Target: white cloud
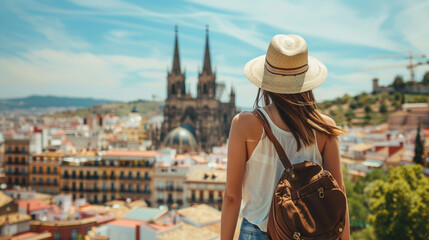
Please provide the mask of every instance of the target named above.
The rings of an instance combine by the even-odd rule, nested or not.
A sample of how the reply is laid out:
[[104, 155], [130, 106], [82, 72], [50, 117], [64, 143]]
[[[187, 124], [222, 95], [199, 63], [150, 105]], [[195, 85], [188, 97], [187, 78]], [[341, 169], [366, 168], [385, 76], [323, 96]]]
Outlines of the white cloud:
[[[320, 1], [303, 1], [291, 3], [285, 1], [275, 0], [269, 2], [263, 1], [235, 1], [221, 0], [217, 1], [191, 0], [190, 1], [198, 4], [232, 12], [229, 18], [219, 18], [224, 24], [218, 23], [218, 26], [225, 26], [224, 30], [230, 28], [234, 29], [241, 28], [229, 20], [238, 18], [242, 19], [246, 19], [248, 23], [260, 23], [280, 30], [286, 32], [292, 32], [353, 44], [391, 50], [397, 50], [401, 45], [394, 41], [384, 34], [382, 26], [388, 16], [387, 10], [380, 11], [375, 16], [364, 16], [354, 8], [348, 7], [341, 3], [331, 1], [321, 4]], [[257, 45], [264, 50], [267, 45], [253, 39], [258, 37], [256, 31], [240, 31], [236, 34], [235, 32], [226, 32], [242, 40], [247, 38], [249, 44]]]
[[[425, 1], [406, 1], [410, 4], [408, 6], [403, 8], [401, 12], [395, 16], [395, 27], [399, 30], [401, 34], [414, 50], [418, 50], [421, 53], [429, 53], [429, 42], [426, 40], [429, 39], [429, 28], [426, 26], [429, 21], [429, 2]], [[403, 50], [409, 50], [408, 48]]]
[[[24, 84], [33, 85], [51, 83], [58, 83], [71, 84], [85, 86], [94, 86], [99, 85], [116, 87], [121, 85], [121, 81], [128, 78], [134, 74], [146, 70], [154, 71], [156, 69], [163, 71], [166, 64], [165, 59], [141, 58], [117, 55], [97, 55], [85, 52], [81, 53], [75, 53], [66, 51], [46, 50], [36, 50], [22, 53], [17, 56], [4, 56], [0, 57], [0, 80], [2, 83], [17, 84]], [[151, 81], [158, 79], [147, 79]]]

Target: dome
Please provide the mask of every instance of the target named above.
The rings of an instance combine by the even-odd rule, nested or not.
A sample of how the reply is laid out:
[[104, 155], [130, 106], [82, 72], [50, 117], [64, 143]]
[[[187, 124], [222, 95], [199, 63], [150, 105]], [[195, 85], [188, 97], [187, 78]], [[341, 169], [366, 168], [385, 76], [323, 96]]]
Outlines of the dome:
[[196, 147], [197, 147], [196, 141], [192, 133], [186, 129], [182, 127], [177, 127], [169, 132], [164, 143], [165, 148], [166, 147], [170, 147], [175, 149], [180, 153], [188, 152], [192, 152], [196, 151]]

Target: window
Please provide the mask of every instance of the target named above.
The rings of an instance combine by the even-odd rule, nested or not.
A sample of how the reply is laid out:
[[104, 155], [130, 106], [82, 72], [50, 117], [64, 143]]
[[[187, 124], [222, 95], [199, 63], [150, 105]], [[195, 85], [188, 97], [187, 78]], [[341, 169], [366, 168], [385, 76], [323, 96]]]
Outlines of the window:
[[163, 190], [163, 181], [157, 181], [157, 184], [158, 190]]
[[47, 167], [47, 174], [51, 174], [50, 173], [51, 168], [49, 167]]
[[128, 175], [128, 178], [131, 179], [132, 179], [132, 172], [130, 171]]
[[145, 172], [145, 179], [148, 180], [149, 178], [149, 173], [147, 172]]
[[26, 164], [26, 160], [25, 157], [22, 157], [21, 159], [21, 163], [24, 164]]
[[43, 178], [41, 176], [39, 179], [39, 184], [42, 185], [43, 183]]
[[32, 179], [32, 184], [35, 185], [36, 183], [36, 178], [34, 176]]
[[55, 185], [59, 184], [57, 182], [57, 178], [54, 178], [53, 181], [53, 185], [57, 186]]
[[32, 168], [32, 173], [35, 174], [36, 172], [36, 167], [34, 165]]
[[137, 172], [137, 174], [136, 178], [139, 179], [140, 179], [141, 175], [140, 177], [140, 172]]
[[61, 236], [59, 231], [55, 231], [54, 234], [54, 240], [61, 240]]
[[111, 190], [114, 191], [115, 191], [115, 183], [111, 183]]
[[124, 177], [124, 173], [125, 172], [121, 171], [120, 176], [121, 179], [125, 178]]
[[137, 186], [137, 190], [135, 191], [140, 192], [141, 191], [141, 187], [138, 183]]
[[77, 238], [78, 233], [76, 229], [73, 229], [71, 233], [71, 238], [72, 240], [76, 240]]
[[53, 173], [56, 174], [57, 174], [57, 167], [54, 167], [53, 169]]
[[39, 167], [39, 174], [42, 174], [43, 172], [43, 168], [41, 167]]
[[105, 182], [103, 182], [102, 186], [102, 190], [105, 191], [107, 190], [107, 183]]
[[47, 185], [50, 185], [51, 181], [51, 179], [49, 178], [47, 178]]
[[132, 191], [133, 187], [132, 189], [132, 184], [129, 184], [128, 188], [129, 192], [133, 192]]
[[171, 181], [166, 181], [166, 189], [169, 190], [173, 190], [173, 182]]

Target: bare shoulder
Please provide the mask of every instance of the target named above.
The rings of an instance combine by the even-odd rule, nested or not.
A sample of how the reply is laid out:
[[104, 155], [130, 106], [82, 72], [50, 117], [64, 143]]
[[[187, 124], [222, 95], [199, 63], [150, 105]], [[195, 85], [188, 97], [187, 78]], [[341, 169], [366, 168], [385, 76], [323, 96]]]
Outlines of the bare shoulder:
[[232, 119], [233, 124], [239, 125], [241, 127], [245, 128], [250, 126], [254, 126], [258, 121], [256, 116], [250, 111], [242, 111], [234, 116], [233, 121]]
[[336, 126], [336, 122], [330, 117], [324, 114], [321, 114], [321, 115], [327, 123], [333, 126]]
[[[235, 115], [232, 121], [231, 128], [235, 130], [233, 131], [239, 133], [247, 139], [258, 139], [258, 136], [261, 136], [262, 132], [262, 130], [256, 130], [262, 128], [256, 126], [262, 126], [261, 124], [255, 115], [250, 111], [243, 111], [238, 114]], [[253, 131], [248, 131], [251, 130]]]

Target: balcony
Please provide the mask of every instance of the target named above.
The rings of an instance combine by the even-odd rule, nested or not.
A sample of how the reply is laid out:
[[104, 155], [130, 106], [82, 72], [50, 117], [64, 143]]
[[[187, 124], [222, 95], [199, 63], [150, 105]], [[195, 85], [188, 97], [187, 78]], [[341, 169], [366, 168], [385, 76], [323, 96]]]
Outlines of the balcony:
[[182, 187], [178, 187], [177, 186], [176, 191], [181, 192], [183, 192], [183, 188]]
[[5, 164], [12, 165], [27, 165], [27, 162], [15, 161], [6, 161]]
[[6, 150], [5, 153], [8, 154], [28, 154], [28, 151], [13, 150]]
[[174, 187], [172, 186], [167, 186], [166, 189], [168, 191], [174, 191]]
[[159, 199], [158, 198], [157, 203], [161, 204], [164, 203], [164, 199]]
[[165, 189], [163, 187], [159, 186], [157, 188], [158, 191], [163, 191]]

